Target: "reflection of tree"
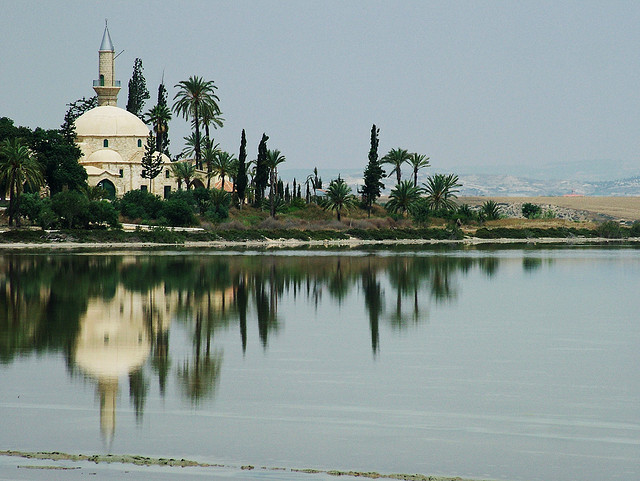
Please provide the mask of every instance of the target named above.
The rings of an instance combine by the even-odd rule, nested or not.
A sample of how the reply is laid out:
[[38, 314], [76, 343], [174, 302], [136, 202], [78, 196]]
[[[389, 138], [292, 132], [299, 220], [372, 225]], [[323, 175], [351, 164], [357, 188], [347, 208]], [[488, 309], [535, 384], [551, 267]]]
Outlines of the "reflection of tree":
[[134, 406], [136, 421], [141, 422], [145, 403], [149, 388], [148, 381], [145, 377], [142, 369], [139, 368], [129, 373], [129, 392], [132, 405]]
[[523, 270], [526, 272], [532, 272], [538, 269], [542, 266], [542, 260], [541, 258], [533, 257], [524, 257], [522, 261]]
[[222, 356], [220, 352], [216, 352], [212, 355], [210, 349], [210, 339], [208, 335], [205, 343], [206, 347], [203, 353], [202, 339], [203, 329], [201, 315], [196, 315], [194, 337], [194, 348], [192, 361], [186, 360], [178, 371], [178, 378], [182, 387], [183, 391], [192, 402], [197, 405], [204, 398], [213, 396], [219, 379], [220, 369], [222, 362]]
[[374, 270], [370, 269], [362, 272], [362, 282], [365, 302], [365, 306], [368, 312], [369, 318], [371, 337], [371, 344], [374, 355], [378, 352], [379, 346], [379, 321], [380, 315], [383, 309], [383, 296], [382, 291]]

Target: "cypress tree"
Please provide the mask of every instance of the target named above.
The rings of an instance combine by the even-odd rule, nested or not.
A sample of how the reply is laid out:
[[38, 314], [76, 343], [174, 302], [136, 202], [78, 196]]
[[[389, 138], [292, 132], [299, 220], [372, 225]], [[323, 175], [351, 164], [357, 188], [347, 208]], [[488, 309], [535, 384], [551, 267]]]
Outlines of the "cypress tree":
[[150, 180], [149, 187], [149, 192], [152, 192], [151, 181], [161, 173], [163, 169], [163, 164], [164, 164], [161, 153], [154, 155], [156, 143], [152, 133], [150, 132], [147, 139], [147, 143], [145, 147], [145, 153], [141, 161], [142, 171], [141, 176]]
[[378, 159], [379, 129], [373, 124], [371, 131], [370, 151], [368, 156], [369, 160], [368, 164], [364, 172], [364, 185], [361, 191], [363, 204], [367, 208], [369, 218], [371, 213], [371, 208], [376, 199], [380, 197], [384, 185], [381, 181], [385, 174]]
[[141, 118], [145, 101], [150, 98], [150, 95], [146, 85], [146, 81], [143, 75], [142, 59], [136, 58], [134, 62], [133, 74], [128, 84], [128, 100], [126, 110]]
[[269, 137], [264, 132], [258, 148], [258, 155], [256, 163], [256, 171], [254, 180], [255, 188], [255, 203], [259, 205], [262, 201], [264, 197], [264, 192], [269, 180], [269, 171], [267, 163], [267, 141]]
[[238, 167], [235, 186], [239, 201], [241, 207], [244, 201], [248, 179], [247, 177], [246, 160], [246, 142], [245, 129], [242, 130], [240, 148], [238, 160]]

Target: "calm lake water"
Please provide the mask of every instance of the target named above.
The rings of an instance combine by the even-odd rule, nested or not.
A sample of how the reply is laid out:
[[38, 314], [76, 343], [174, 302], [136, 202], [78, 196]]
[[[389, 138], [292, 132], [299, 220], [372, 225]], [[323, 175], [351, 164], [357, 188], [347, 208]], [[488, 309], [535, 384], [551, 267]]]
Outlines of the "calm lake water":
[[567, 480], [640, 479], [640, 249], [575, 248], [554, 249], [371, 251], [194, 252], [45, 254], [5, 254], [0, 260], [0, 449], [81, 453], [128, 453], [156, 457], [176, 457], [221, 464], [435, 474], [510, 480]]

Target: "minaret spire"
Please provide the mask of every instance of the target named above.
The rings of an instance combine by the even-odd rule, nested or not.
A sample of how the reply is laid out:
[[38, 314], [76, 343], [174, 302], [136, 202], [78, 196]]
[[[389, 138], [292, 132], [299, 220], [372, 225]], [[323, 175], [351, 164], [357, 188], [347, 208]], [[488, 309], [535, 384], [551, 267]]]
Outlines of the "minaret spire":
[[109, 32], [107, 19], [105, 19], [105, 28], [99, 50], [99, 78], [93, 82], [93, 86], [98, 96], [98, 105], [102, 106], [106, 105], [117, 106], [117, 96], [120, 89], [120, 81], [115, 80], [115, 50]]

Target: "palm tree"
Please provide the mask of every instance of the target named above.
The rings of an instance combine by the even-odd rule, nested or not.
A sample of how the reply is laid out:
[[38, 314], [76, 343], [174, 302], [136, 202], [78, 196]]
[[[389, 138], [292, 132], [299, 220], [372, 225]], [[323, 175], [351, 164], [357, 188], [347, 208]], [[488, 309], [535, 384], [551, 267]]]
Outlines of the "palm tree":
[[13, 225], [13, 222], [18, 210], [19, 198], [23, 191], [25, 184], [34, 189], [38, 188], [45, 183], [41, 165], [35, 160], [27, 146], [20, 139], [14, 138], [4, 140], [0, 145], [0, 181], [9, 187], [10, 194], [10, 198], [8, 211], [9, 215], [9, 226]]
[[426, 199], [428, 207], [435, 211], [443, 209], [448, 210], [454, 209], [456, 205], [454, 201], [457, 197], [456, 193], [459, 192], [457, 188], [462, 186], [458, 182], [458, 176], [453, 174], [436, 174], [427, 178], [427, 183], [422, 183], [425, 187]]
[[357, 205], [357, 200], [350, 187], [345, 183], [343, 179], [339, 178], [336, 180], [331, 181], [326, 193], [326, 196], [321, 203], [322, 208], [325, 210], [331, 209], [336, 211], [337, 215], [337, 220], [341, 221], [341, 211], [350, 209]]
[[164, 143], [164, 136], [168, 129], [168, 122], [171, 120], [172, 116], [171, 112], [167, 106], [162, 104], [159, 104], [150, 109], [144, 116], [145, 122], [152, 125], [153, 130], [156, 135], [156, 151], [161, 153]]
[[495, 201], [491, 200], [486, 200], [482, 205], [480, 210], [480, 214], [484, 219], [489, 220], [496, 220], [500, 218], [500, 209], [498, 205]]
[[192, 119], [195, 132], [195, 157], [198, 168], [202, 169], [201, 159], [200, 138], [200, 132], [199, 128], [202, 121], [201, 118], [202, 112], [209, 109], [220, 112], [217, 102], [219, 99], [214, 91], [217, 89], [213, 81], [206, 81], [201, 77], [195, 76], [191, 76], [188, 80], [180, 82], [174, 86], [179, 89], [174, 98], [173, 110], [177, 115], [181, 115], [187, 120]]
[[188, 136], [183, 137], [184, 143], [185, 141], [185, 146], [180, 154], [185, 157], [194, 157], [197, 149], [196, 145], [199, 145], [200, 151], [203, 152], [207, 145], [204, 138], [200, 138], [200, 142], [197, 142], [195, 133], [193, 132]]
[[180, 190], [182, 186], [182, 182], [184, 181], [187, 190], [189, 190], [194, 179], [196, 175], [195, 165], [187, 161], [183, 161], [179, 162], [175, 162], [170, 165], [171, 170], [173, 174], [176, 178], [178, 183], [178, 189]]
[[383, 157], [380, 162], [392, 165], [394, 168], [389, 172], [388, 177], [395, 173], [397, 178], [397, 184], [400, 184], [401, 180], [401, 168], [402, 164], [408, 161], [410, 157], [408, 151], [404, 149], [399, 148], [397, 149], [392, 149]]
[[411, 153], [407, 162], [411, 165], [413, 172], [414, 182], [414, 186], [418, 187], [417, 186], [418, 171], [423, 168], [430, 167], [429, 159], [426, 155], [414, 153]]
[[278, 165], [286, 161], [285, 157], [279, 150], [275, 149], [276, 150], [267, 150], [267, 167], [269, 171], [270, 187], [270, 208], [271, 216], [275, 218], [275, 206], [276, 186], [278, 175], [277, 171], [278, 169]]
[[233, 162], [235, 159], [234, 155], [224, 151], [218, 151], [218, 152], [214, 159], [212, 166], [211, 176], [218, 175], [221, 179], [221, 190], [224, 191], [225, 181], [225, 177], [229, 177], [231, 175], [233, 167]]
[[403, 181], [391, 191], [389, 200], [386, 205], [387, 210], [390, 212], [395, 213], [399, 211], [404, 215], [408, 212], [413, 205], [419, 200], [422, 192], [421, 188], [417, 187], [410, 181]]
[[205, 162], [207, 166], [207, 189], [211, 188], [210, 187], [210, 182], [213, 175], [213, 166], [219, 153], [221, 152], [219, 148], [219, 144], [214, 144], [214, 141], [209, 139], [205, 138], [202, 143], [204, 146], [204, 150], [203, 154]]
[[209, 128], [212, 124], [215, 130], [219, 127], [223, 127], [224, 121], [225, 119], [221, 117], [221, 113], [216, 104], [215, 108], [211, 105], [205, 104], [201, 110], [200, 116], [200, 120], [201, 124], [205, 129], [205, 135], [206, 139], [210, 139], [210, 135]]

